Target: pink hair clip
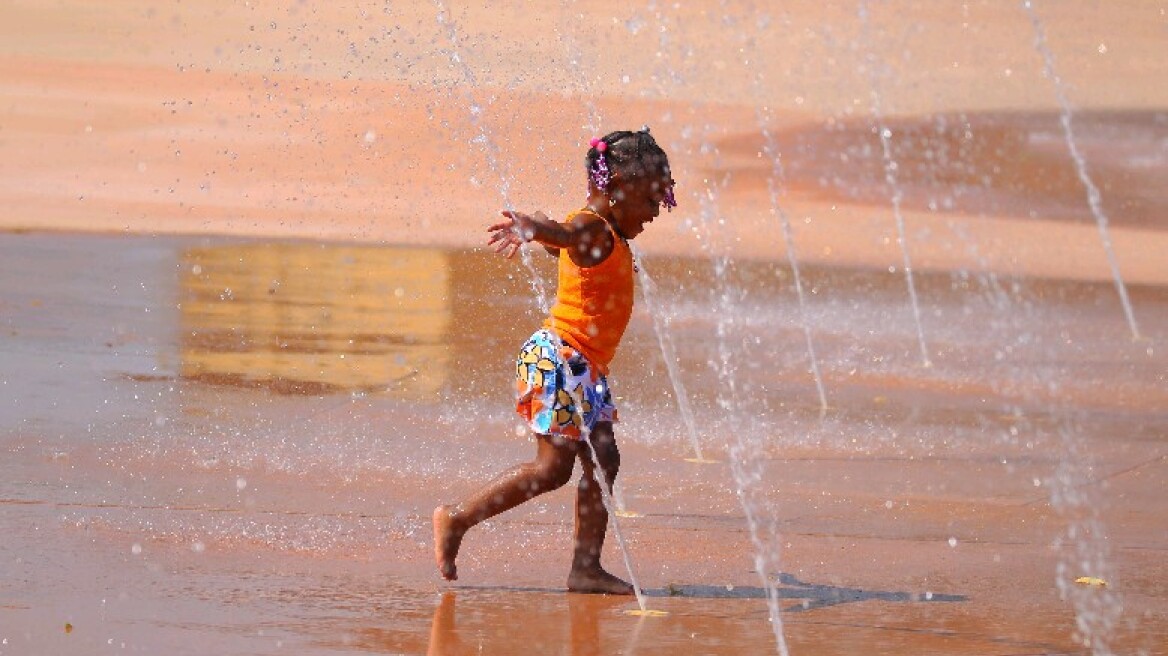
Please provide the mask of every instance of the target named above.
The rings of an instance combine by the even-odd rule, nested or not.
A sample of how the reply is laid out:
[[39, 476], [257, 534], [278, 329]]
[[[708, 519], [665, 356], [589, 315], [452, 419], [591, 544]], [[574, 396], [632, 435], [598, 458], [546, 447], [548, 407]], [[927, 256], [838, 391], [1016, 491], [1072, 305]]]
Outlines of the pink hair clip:
[[593, 137], [589, 142], [591, 147], [602, 153], [606, 151], [607, 147], [607, 143], [599, 138]]

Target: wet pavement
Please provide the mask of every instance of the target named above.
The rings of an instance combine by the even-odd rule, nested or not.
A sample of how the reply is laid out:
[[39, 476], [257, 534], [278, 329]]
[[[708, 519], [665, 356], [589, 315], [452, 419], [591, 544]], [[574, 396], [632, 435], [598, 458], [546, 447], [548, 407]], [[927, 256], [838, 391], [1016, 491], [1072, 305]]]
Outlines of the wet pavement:
[[[1167, 653], [1165, 437], [1168, 432], [1168, 289], [1149, 285], [1130, 288], [1143, 334], [1133, 341], [1111, 284], [957, 272], [919, 277], [919, 330], [901, 277], [882, 270], [806, 268], [803, 305], [791, 289], [791, 269], [767, 261], [643, 258], [655, 294], [641, 299], [613, 373], [624, 464], [616, 495], [633, 568], [657, 617], [632, 617], [633, 599], [568, 595], [562, 589], [571, 543], [571, 492], [558, 490], [478, 527], [464, 542], [457, 585], [440, 584], [433, 567], [428, 513], [533, 451], [510, 413], [511, 357], [542, 316], [535, 279], [551, 285], [550, 263], [536, 257], [533, 269], [475, 251], [295, 241], [29, 233], [0, 235], [0, 452], [0, 653], [514, 653], [773, 653], [778, 649], [766, 597], [771, 587], [790, 653], [1072, 654], [1111, 648], [1115, 653]], [[621, 555], [610, 538], [604, 561], [622, 574]], [[662, 355], [663, 338], [676, 357], [673, 376]], [[681, 394], [692, 409], [692, 426], [676, 403]], [[1106, 586], [1074, 583], [1083, 576], [1101, 578]], [[713, 463], [692, 463], [697, 448]]]

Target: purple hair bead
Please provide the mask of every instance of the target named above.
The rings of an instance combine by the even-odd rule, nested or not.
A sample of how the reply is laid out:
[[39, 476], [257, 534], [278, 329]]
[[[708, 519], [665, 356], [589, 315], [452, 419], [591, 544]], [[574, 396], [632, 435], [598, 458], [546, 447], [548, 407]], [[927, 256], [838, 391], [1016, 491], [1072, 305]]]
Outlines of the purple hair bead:
[[674, 192], [674, 186], [671, 184], [667, 190], [661, 203], [666, 207], [667, 211], [670, 211], [677, 206], [677, 204]]
[[591, 181], [597, 188], [603, 191], [607, 190], [611, 177], [606, 161], [605, 153], [608, 144], [599, 138], [594, 138], [590, 140], [590, 146], [598, 151], [598, 155], [589, 172]]

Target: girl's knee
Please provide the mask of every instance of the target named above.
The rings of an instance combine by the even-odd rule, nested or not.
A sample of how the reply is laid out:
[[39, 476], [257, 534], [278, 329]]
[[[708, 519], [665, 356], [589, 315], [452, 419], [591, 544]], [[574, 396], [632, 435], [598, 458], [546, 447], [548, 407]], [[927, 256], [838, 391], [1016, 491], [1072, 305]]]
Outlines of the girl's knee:
[[566, 484], [570, 479], [573, 472], [573, 461], [570, 460], [566, 462], [558, 462], [550, 464], [543, 468], [541, 477], [545, 482], [549, 490], [559, 488]]
[[592, 448], [595, 451], [596, 459], [604, 470], [613, 478], [619, 470], [621, 459], [619, 450], [611, 432], [606, 433], [600, 433], [597, 438], [592, 440]]
[[574, 454], [559, 450], [552, 452], [542, 452], [532, 465], [535, 469], [537, 478], [544, 491], [552, 490], [561, 487], [569, 481], [573, 472], [575, 460]]

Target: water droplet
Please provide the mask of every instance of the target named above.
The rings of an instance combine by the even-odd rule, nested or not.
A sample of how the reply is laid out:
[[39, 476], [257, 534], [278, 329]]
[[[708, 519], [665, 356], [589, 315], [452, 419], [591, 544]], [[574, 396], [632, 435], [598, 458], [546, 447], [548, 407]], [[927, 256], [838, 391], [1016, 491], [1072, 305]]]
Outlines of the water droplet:
[[948, 541], [949, 546], [952, 548], [956, 547], [957, 543], [957, 539], [954, 537], [950, 537]]

